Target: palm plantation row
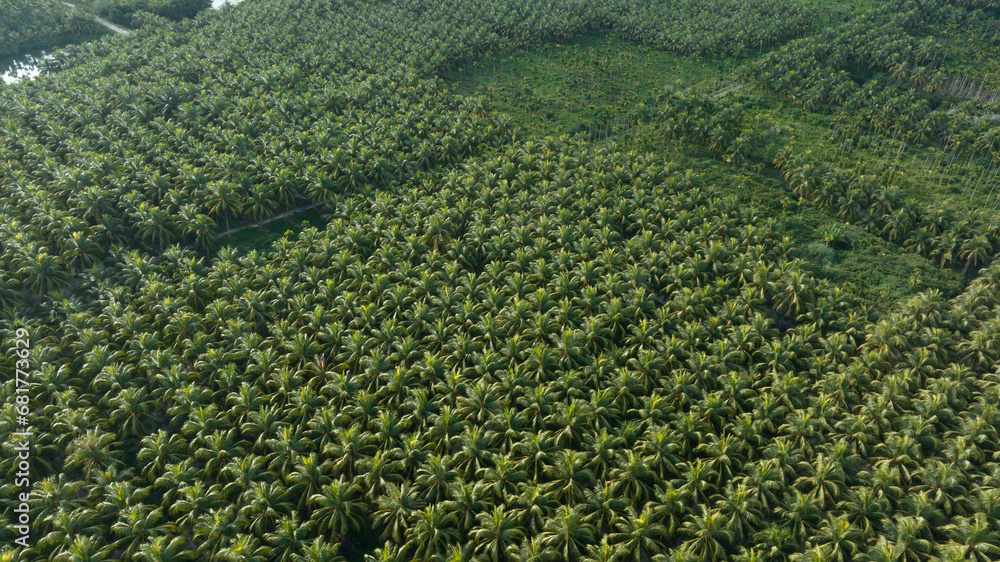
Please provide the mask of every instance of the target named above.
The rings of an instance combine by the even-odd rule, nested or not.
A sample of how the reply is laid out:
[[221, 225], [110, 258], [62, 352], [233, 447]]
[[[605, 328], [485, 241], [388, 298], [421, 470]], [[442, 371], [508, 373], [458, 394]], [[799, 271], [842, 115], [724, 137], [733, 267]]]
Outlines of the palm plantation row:
[[[71, 48], [50, 65], [66, 72], [45, 79], [46, 87], [1, 92], [4, 163], [0, 175], [17, 197], [1, 210], [10, 241], [17, 230], [29, 233], [15, 244], [4, 244], [0, 275], [3, 294], [20, 289], [40, 295], [69, 281], [49, 271], [78, 272], [107, 257], [106, 248], [118, 245], [158, 250], [177, 242], [211, 246], [218, 232], [229, 229], [232, 220], [259, 220], [279, 211], [363, 187], [379, 188], [439, 165], [450, 165], [503, 138], [503, 124], [481, 115], [483, 109], [448, 95], [432, 75], [488, 51], [523, 46], [635, 21], [636, 16], [621, 6], [566, 1], [514, 4], [504, 10], [519, 10], [517, 19], [486, 2], [449, 5], [417, 1], [353, 5], [347, 11], [331, 10], [323, 1], [297, 5], [287, 19], [280, 15], [291, 8], [281, 5], [231, 18], [204, 17], [172, 26], [146, 26], [135, 39], [117, 39]], [[697, 40], [716, 49], [743, 49], [730, 30], [704, 29]], [[772, 21], [755, 36], [772, 41], [800, 27], [798, 16]], [[754, 3], [728, 1], [709, 5], [715, 13], [727, 12], [736, 3], [745, 16], [761, 9], [797, 12], [781, 1], [753, 9]], [[303, 27], [295, 23], [305, 14], [322, 25]], [[674, 34], [683, 32], [682, 22], [669, 18]], [[81, 63], [95, 56], [106, 62]]]
[[283, 559], [353, 542], [363, 528], [376, 527], [388, 543], [375, 557], [530, 559], [533, 553], [572, 560], [599, 559], [605, 541], [616, 558], [641, 552], [696, 559], [750, 556], [784, 559], [801, 550], [875, 558], [898, 551], [917, 558], [996, 546], [995, 377], [999, 269], [993, 267], [952, 304], [934, 294], [919, 295], [897, 316], [872, 325], [846, 292], [804, 276], [790, 249], [764, 219], [694, 184], [669, 163], [558, 140], [519, 144], [448, 175], [401, 191], [345, 199], [326, 232], [308, 231], [269, 254], [221, 255], [209, 265], [190, 251], [174, 249], [153, 262], [133, 252], [92, 282], [91, 306], [76, 298], [57, 305], [61, 326], [31, 322], [45, 366], [40, 374], [41, 428], [33, 462], [42, 480], [32, 498], [41, 536], [32, 557], [153, 555], [170, 544], [188, 555], [248, 549], [262, 559]]
[[[0, 559], [65, 560], [663, 560], [988, 560], [1000, 557], [1000, 473], [998, 469], [1000, 278], [996, 233], [980, 218], [961, 229], [941, 218], [937, 237], [955, 231], [954, 267], [967, 266], [975, 279], [953, 300], [933, 291], [919, 293], [884, 318], [873, 313], [848, 290], [814, 277], [777, 220], [727, 195], [668, 157], [575, 138], [528, 138], [480, 99], [457, 96], [438, 76], [489, 53], [610, 28], [633, 40], [684, 53], [747, 55], [809, 29], [805, 10], [789, 2], [634, 3], [622, 0], [530, 2], [260, 2], [244, 4], [224, 19], [206, 15], [73, 48], [52, 63], [63, 72], [0, 91], [3, 204], [0, 303], [5, 340], [25, 326], [34, 341], [32, 547], [0, 551]], [[667, 91], [659, 101], [658, 125], [674, 120], [666, 134], [744, 165], [760, 156], [740, 133], [746, 117], [735, 104]], [[210, 249], [218, 231], [309, 202], [325, 202], [330, 223], [281, 240], [268, 252]], [[797, 195], [835, 212], [856, 188], [869, 196], [855, 220], [879, 197], [901, 207], [888, 187], [825, 165], [816, 182], [801, 184], [802, 156], [783, 150], [778, 160]], [[902, 36], [874, 61], [910, 52], [919, 21], [963, 21], [964, 11], [930, 2], [901, 2], [895, 11]], [[6, 405], [0, 417], [3, 516], [9, 521], [14, 510], [17, 413]], [[914, 206], [910, 224], [878, 233], [904, 244], [927, 217]], [[961, 245], [979, 235], [988, 244], [975, 253]], [[10, 545], [15, 530], [4, 525], [0, 538]], [[11, 405], [12, 383], [0, 395]]]

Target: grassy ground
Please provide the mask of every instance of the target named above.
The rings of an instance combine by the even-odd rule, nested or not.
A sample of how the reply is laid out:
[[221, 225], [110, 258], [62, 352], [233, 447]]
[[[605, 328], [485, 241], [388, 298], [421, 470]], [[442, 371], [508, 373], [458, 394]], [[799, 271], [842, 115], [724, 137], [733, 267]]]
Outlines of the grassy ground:
[[234, 247], [244, 252], [256, 250], [265, 252], [270, 250], [274, 242], [285, 236], [293, 236], [309, 226], [320, 228], [325, 228], [326, 223], [319, 209], [314, 209], [301, 212], [286, 218], [277, 220], [260, 227], [243, 230], [218, 241], [217, 248], [229, 246]]
[[531, 52], [488, 59], [475, 64], [473, 72], [453, 71], [449, 77], [457, 92], [464, 94], [484, 94], [492, 109], [509, 114], [526, 132], [540, 136], [584, 132], [599, 140], [610, 135], [609, 130], [626, 120], [634, 108], [640, 104], [651, 104], [654, 95], [665, 86], [720, 88], [736, 63], [730, 59], [709, 60], [679, 57], [645, 46], [633, 44], [608, 34], [595, 34], [567, 44], [551, 44]]
[[872, 11], [884, 3], [877, 0], [802, 0], [802, 4], [815, 13], [814, 19], [817, 27], [825, 27], [843, 22], [860, 14]]
[[[842, 152], [831, 139], [836, 118], [830, 113], [802, 111], [794, 104], [736, 86], [728, 79], [737, 61], [679, 57], [601, 34], [563, 45], [551, 45], [537, 51], [479, 62], [471, 72], [454, 72], [450, 78], [458, 93], [483, 95], [491, 109], [509, 114], [515, 124], [534, 136], [582, 133], [597, 141], [612, 141], [629, 149], [661, 152], [700, 173], [707, 184], [723, 192], [736, 195], [744, 203], [762, 208], [766, 216], [780, 217], [785, 234], [792, 238], [815, 274], [837, 284], [851, 286], [859, 297], [876, 312], [887, 312], [918, 291], [934, 288], [949, 296], [963, 290], [965, 278], [859, 228], [845, 224], [815, 208], [794, 203], [787, 185], [768, 164], [776, 151], [787, 143], [797, 151], [811, 150], [831, 164], [874, 170], [895, 163], [901, 186], [927, 205], [942, 205], [962, 181], [946, 175], [943, 185], [934, 187], [916, 152], [894, 163], [883, 150], [899, 151], [889, 143], [875, 150]], [[702, 154], [691, 146], [666, 144], [648, 117], [656, 93], [666, 86], [689, 88], [714, 95], [726, 91], [747, 109], [746, 130], [762, 139], [756, 163], [740, 168]], [[822, 241], [822, 231], [832, 228], [841, 229], [841, 241], [828, 248]], [[832, 6], [850, 12], [852, 2]], [[857, 10], [872, 7], [858, 2]]]
[[[839, 285], [849, 285], [862, 301], [878, 313], [888, 312], [917, 292], [934, 288], [949, 296], [959, 293], [966, 285], [964, 277], [949, 269], [942, 269], [932, 262], [872, 234], [860, 227], [846, 224], [812, 206], [794, 202], [785, 182], [766, 169], [762, 175], [752, 168], [737, 169], [720, 161], [707, 158], [688, 158], [686, 163], [703, 174], [706, 182], [725, 192], [734, 193], [742, 202], [762, 208], [763, 215], [779, 217], [783, 232], [796, 243], [799, 253], [817, 277]], [[823, 240], [823, 232], [830, 229], [839, 229], [840, 241], [827, 247]]]

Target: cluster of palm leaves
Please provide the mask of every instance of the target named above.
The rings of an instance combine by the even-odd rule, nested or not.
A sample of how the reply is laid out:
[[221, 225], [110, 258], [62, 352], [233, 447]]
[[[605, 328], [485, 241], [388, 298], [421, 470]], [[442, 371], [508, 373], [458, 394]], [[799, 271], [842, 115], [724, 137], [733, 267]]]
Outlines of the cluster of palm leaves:
[[739, 166], [757, 154], [757, 143], [751, 134], [744, 131], [746, 119], [742, 104], [738, 102], [729, 102], [730, 98], [714, 99], [712, 95], [699, 94], [688, 91], [678, 91], [673, 88], [667, 88], [658, 96], [656, 104], [659, 111], [654, 119], [669, 141], [680, 141], [707, 150], [716, 156], [722, 155], [727, 161]]
[[853, 97], [845, 102], [838, 116], [838, 130], [841, 137], [858, 137], [868, 132], [890, 135], [913, 145], [935, 145], [939, 148], [952, 151], [956, 157], [980, 156], [996, 160], [1000, 147], [1000, 124], [990, 117], [991, 112], [970, 100], [955, 104], [939, 103], [935, 108], [934, 101], [910, 89], [901, 89], [880, 81], [870, 81], [857, 91]]
[[794, 40], [754, 61], [745, 68], [744, 75], [766, 90], [790, 98], [810, 110], [842, 105], [856, 96], [861, 88], [853, 76], [866, 72], [887, 72], [900, 81], [932, 91], [943, 87], [948, 78], [941, 65], [946, 56], [945, 44], [931, 35], [937, 26], [958, 25], [972, 25], [977, 17], [962, 9], [940, 5], [935, 1], [912, 0], [893, 4], [804, 38]]
[[56, 0], [0, 0], [0, 57], [19, 53], [22, 49], [28, 46], [32, 48], [58, 40], [63, 36], [88, 32], [98, 32], [99, 28], [90, 17]]
[[905, 249], [938, 262], [943, 267], [960, 265], [964, 274], [970, 267], [976, 268], [988, 265], [1000, 249], [1000, 217], [981, 208], [966, 213], [944, 207], [932, 212], [924, 210], [916, 203], [901, 196], [899, 188], [893, 185], [884, 186], [874, 177], [819, 162], [811, 153], [795, 154], [787, 147], [778, 152], [774, 163], [783, 173], [794, 195], [811, 202], [848, 223], [856, 223], [891, 242], [899, 244]]

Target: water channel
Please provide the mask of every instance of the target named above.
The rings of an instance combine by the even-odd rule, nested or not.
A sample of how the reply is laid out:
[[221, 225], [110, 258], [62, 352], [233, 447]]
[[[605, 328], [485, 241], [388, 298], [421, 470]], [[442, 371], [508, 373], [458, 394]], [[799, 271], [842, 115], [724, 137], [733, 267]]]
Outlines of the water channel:
[[[50, 56], [51, 49], [36, 49], [8, 57], [0, 57], [0, 81], [9, 84], [20, 80], [33, 78], [41, 72], [39, 65], [41, 61]], [[217, 9], [228, 3], [234, 5], [239, 3], [243, 0], [212, 0], [212, 8]]]

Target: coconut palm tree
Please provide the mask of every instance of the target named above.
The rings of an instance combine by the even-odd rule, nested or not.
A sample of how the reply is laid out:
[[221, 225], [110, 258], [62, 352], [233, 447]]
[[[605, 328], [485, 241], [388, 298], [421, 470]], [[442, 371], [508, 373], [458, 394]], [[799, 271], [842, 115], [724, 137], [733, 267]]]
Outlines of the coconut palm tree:
[[427, 507], [415, 512], [410, 519], [410, 528], [403, 548], [408, 554], [421, 559], [429, 559], [440, 556], [444, 556], [449, 546], [457, 542], [459, 535], [458, 529], [453, 526], [455, 524], [454, 515], [446, 514], [443, 509], [436, 507]]
[[595, 542], [594, 531], [593, 527], [583, 522], [582, 517], [576, 509], [566, 506], [561, 506], [556, 512], [553, 517], [547, 520], [543, 526], [543, 532], [539, 537], [541, 543], [557, 552], [561, 559], [569, 561], [579, 560], [586, 546]]
[[710, 511], [700, 516], [692, 516], [682, 525], [681, 532], [690, 538], [682, 544], [682, 548], [686, 552], [704, 559], [727, 560], [728, 556], [726, 546], [733, 541], [733, 534], [724, 528], [725, 517], [718, 513]]
[[320, 492], [309, 497], [308, 503], [317, 506], [314, 516], [320, 534], [330, 530], [331, 542], [338, 542], [337, 539], [350, 533], [359, 531], [362, 527], [366, 518], [367, 509], [365, 505], [357, 500], [360, 493], [357, 483], [350, 483], [341, 477], [321, 487]]
[[639, 515], [633, 508], [628, 507], [624, 516], [617, 519], [615, 525], [617, 532], [610, 534], [608, 538], [609, 543], [622, 545], [626, 552], [632, 553], [630, 557], [639, 562], [649, 559], [663, 551], [663, 543], [668, 537], [667, 528], [657, 522], [657, 515], [648, 504]]
[[524, 529], [517, 524], [516, 518], [501, 507], [495, 506], [491, 512], [480, 512], [477, 516], [478, 525], [471, 531], [470, 536], [475, 544], [474, 552], [496, 562], [508, 559], [508, 552], [525, 537]]

